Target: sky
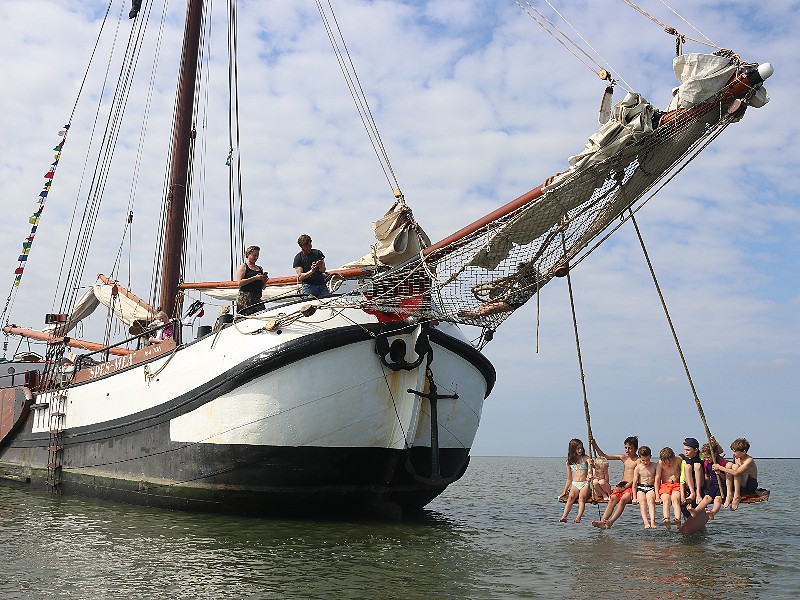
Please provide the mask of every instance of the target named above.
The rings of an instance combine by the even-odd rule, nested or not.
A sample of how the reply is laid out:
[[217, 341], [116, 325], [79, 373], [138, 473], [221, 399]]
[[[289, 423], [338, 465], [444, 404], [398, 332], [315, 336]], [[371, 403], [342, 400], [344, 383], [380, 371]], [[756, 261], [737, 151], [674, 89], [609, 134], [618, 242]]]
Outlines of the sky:
[[[771, 101], [729, 128], [636, 215], [709, 427], [726, 448], [735, 437], [748, 437], [754, 457], [797, 456], [800, 301], [797, 267], [800, 257], [800, 166], [794, 146], [800, 127], [789, 108], [800, 91], [794, 32], [800, 28], [800, 3], [781, 0], [765, 3], [672, 0], [669, 4], [683, 19], [658, 0], [642, 0], [641, 7], [688, 36], [734, 50], [748, 62], [772, 62], [776, 73], [767, 83]], [[433, 242], [535, 187], [565, 167], [597, 127], [597, 111], [605, 83], [536, 24], [513, 0], [364, 1], [335, 0], [332, 5], [404, 196]], [[247, 244], [262, 246], [260, 263], [273, 276], [290, 274], [298, 234], [310, 233], [332, 268], [364, 255], [373, 241], [370, 224], [392, 205], [392, 191], [370, 146], [332, 52], [314, 1], [238, 1], [238, 42], [240, 159]], [[621, 452], [624, 438], [633, 434], [656, 452], [666, 445], [678, 450], [685, 436], [705, 437], [695, 401], [633, 228], [628, 222], [571, 273], [592, 431], [605, 452]], [[0, 0], [0, 183], [4, 210], [0, 233], [0, 289], [11, 290], [18, 256], [62, 126], [69, 121], [107, 4], [91, 0]], [[505, 322], [484, 352], [497, 368], [497, 384], [485, 403], [474, 455], [561, 456], [571, 437], [587, 438], [583, 399], [566, 279], [555, 280]], [[82, 283], [90, 286], [96, 273], [116, 272], [123, 285], [148, 298], [185, 3], [171, 0], [164, 15], [163, 36], [146, 41], [109, 173]], [[59, 303], [54, 294], [76, 201], [85, 199], [94, 164], [83, 151], [92, 129], [111, 38], [126, 41], [131, 21], [107, 25], [80, 99], [9, 321], [38, 328]], [[545, 2], [532, 3], [591, 54], [593, 48], [631, 88], [664, 109], [673, 86], [674, 38], [620, 0], [552, 1], [564, 20]], [[227, 188], [228, 114], [225, 2], [215, 1], [202, 130], [208, 132], [196, 167], [205, 192], [193, 201], [196, 215], [187, 281], [230, 279]], [[687, 40], [684, 52], [710, 52], [710, 47]], [[110, 14], [128, 13], [129, 2], [112, 1]], [[155, 31], [162, 17], [160, 1], [150, 15]], [[108, 71], [120, 70], [118, 52]]]

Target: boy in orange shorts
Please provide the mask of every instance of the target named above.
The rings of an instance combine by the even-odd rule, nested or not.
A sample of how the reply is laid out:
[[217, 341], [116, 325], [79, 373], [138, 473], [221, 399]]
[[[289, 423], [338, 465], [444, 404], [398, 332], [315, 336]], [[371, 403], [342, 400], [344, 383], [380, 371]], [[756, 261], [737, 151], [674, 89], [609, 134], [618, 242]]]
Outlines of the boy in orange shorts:
[[680, 516], [680, 507], [685, 501], [684, 487], [680, 481], [682, 461], [677, 459], [671, 447], [665, 447], [660, 451], [659, 460], [656, 471], [655, 484], [657, 491], [657, 502], [663, 503], [663, 517], [662, 522], [665, 526], [670, 524], [669, 513], [670, 505], [672, 506], [674, 515], [672, 523], [679, 525], [681, 521]]

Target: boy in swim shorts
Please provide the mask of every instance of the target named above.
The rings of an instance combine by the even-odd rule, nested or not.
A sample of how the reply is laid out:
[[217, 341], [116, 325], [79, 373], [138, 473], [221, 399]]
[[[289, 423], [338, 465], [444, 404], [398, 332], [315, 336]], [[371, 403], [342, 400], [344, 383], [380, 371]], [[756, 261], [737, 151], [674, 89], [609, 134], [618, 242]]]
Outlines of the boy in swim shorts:
[[[634, 470], [633, 481], [634, 490], [635, 495], [632, 500], [633, 504], [640, 504], [640, 510], [645, 529], [651, 528], [655, 529], [656, 527], [654, 520], [655, 516], [655, 479], [657, 467], [652, 461], [651, 452], [650, 448], [646, 446], [642, 446], [638, 451], [639, 460], [637, 465]], [[646, 514], [645, 503], [647, 506], [647, 512]], [[647, 516], [649, 512], [649, 523]]]
[[656, 502], [660, 501], [663, 505], [663, 517], [662, 522], [665, 526], [670, 524], [670, 505], [672, 506], [674, 515], [672, 523], [680, 525], [680, 507], [685, 501], [683, 485], [680, 481], [683, 461], [675, 456], [674, 452], [670, 447], [666, 447], [661, 450], [656, 471], [655, 485], [657, 492]]
[[746, 438], [737, 438], [730, 446], [733, 451], [734, 459], [733, 463], [728, 463], [724, 466], [717, 464], [713, 465], [713, 469], [719, 473], [722, 472], [726, 473], [726, 482], [733, 487], [733, 498], [730, 506], [731, 510], [736, 510], [741, 502], [741, 494], [755, 492], [758, 487], [757, 476], [757, 466], [752, 456], [748, 455], [750, 445]]
[[637, 464], [638, 437], [630, 435], [624, 442], [625, 453], [618, 455], [608, 455], [602, 452], [593, 438], [591, 443], [598, 455], [610, 460], [619, 460], [623, 462], [623, 479], [611, 492], [608, 504], [601, 519], [597, 521], [592, 521], [592, 525], [597, 528], [606, 529], [610, 528], [623, 512], [626, 504], [632, 500], [633, 488], [632, 489], [633, 472]]

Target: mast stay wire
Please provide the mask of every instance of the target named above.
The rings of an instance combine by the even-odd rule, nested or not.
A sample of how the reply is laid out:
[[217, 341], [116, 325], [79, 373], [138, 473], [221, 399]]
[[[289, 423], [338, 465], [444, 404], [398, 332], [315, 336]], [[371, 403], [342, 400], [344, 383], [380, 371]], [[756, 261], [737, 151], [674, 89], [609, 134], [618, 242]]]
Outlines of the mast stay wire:
[[244, 257], [244, 240], [245, 236], [242, 181], [240, 151], [239, 95], [238, 84], [238, 20], [236, 0], [228, 0], [228, 84], [229, 88], [228, 111], [228, 135], [230, 152], [229, 161], [228, 187], [230, 214], [230, 271], [231, 279], [235, 279], [236, 270]]
[[622, 82], [627, 90], [633, 91], [631, 87], [617, 71], [612, 66], [592, 45], [589, 41], [585, 39], [581, 33], [551, 4], [550, 0], [545, 0], [548, 5], [580, 38], [600, 59], [617, 78], [617, 80]]
[[[81, 287], [80, 283], [85, 267], [96, 224], [97, 217], [104, 194], [110, 171], [113, 153], [117, 143], [121, 129], [124, 109], [129, 99], [133, 76], [140, 57], [145, 26], [143, 19], [137, 19], [130, 31], [118, 79], [110, 105], [104, 133], [100, 144], [83, 214], [75, 239], [75, 251], [72, 255], [62, 294], [59, 312], [64, 312], [73, 305]], [[110, 58], [106, 72], [106, 78], [111, 64]], [[69, 242], [65, 246], [65, 255], [69, 250]]]
[[[111, 2], [109, 2], [98, 32], [93, 48], [71, 111], [67, 123], [66, 133], [64, 137], [64, 143], [69, 135], [69, 130], [85, 85], [101, 39], [111, 8]], [[12, 283], [11, 289], [5, 303], [2, 313], [0, 313], [0, 322], [8, 322], [6, 318], [11, 311], [19, 289], [20, 288]], [[74, 221], [74, 216], [77, 210], [77, 205], [76, 203], [68, 232], [68, 240], [72, 231], [71, 226]], [[66, 251], [62, 257], [62, 269], [63, 264], [66, 259]], [[85, 172], [86, 161], [83, 166]], [[55, 296], [53, 300], [53, 306], [55, 303]], [[63, 271], [59, 269], [59, 274]], [[60, 284], [60, 275], [58, 284]]]
[[[365, 93], [359, 79], [353, 62], [330, 0], [328, 0], [329, 18], [321, 0], [316, 0], [317, 7], [330, 42], [358, 113], [380, 165], [389, 186], [396, 196], [400, 187], [390, 161]], [[335, 25], [336, 34], [331, 24], [331, 19]], [[399, 201], [404, 202], [401, 195], [397, 196]]]
[[663, 30], [670, 35], [676, 36], [680, 45], [685, 40], [720, 49], [721, 47], [713, 43], [708, 37], [668, 5], [661, 0], [660, 1], [675, 14], [707, 40], [705, 41], [689, 37], [680, 33], [674, 28], [664, 23], [648, 12], [639, 6], [631, 0], [621, 0], [627, 5], [635, 10], [645, 17], [662, 27]]
[[706, 39], [712, 46], [719, 48], [712, 40], [685, 18], [663, 0], [659, 0], [663, 5], [690, 27], [696, 31], [700, 35]]
[[[520, 0], [515, 0], [516, 4], [547, 33], [579, 61], [583, 64], [596, 75], [605, 70], [603, 66], [560, 29], [532, 4], [530, 0], [525, 0], [526, 8]], [[550, 3], [546, 0], [548, 5], [564, 20], [595, 53], [618, 78], [623, 83], [623, 87], [629, 91], [634, 91], [631, 87], [617, 72], [583, 37]], [[545, 24], [531, 12], [531, 10], [541, 17], [548, 25]], [[586, 60], [579, 55], [578, 52], [584, 56]], [[587, 63], [588, 59], [592, 64]]]

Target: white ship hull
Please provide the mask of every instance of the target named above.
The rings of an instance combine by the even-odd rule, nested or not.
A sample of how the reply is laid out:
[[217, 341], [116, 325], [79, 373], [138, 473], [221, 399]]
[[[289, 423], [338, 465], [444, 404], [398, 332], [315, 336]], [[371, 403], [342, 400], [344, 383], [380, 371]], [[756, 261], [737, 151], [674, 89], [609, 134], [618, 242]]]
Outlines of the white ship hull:
[[[265, 320], [295, 311], [297, 306], [275, 308], [228, 325], [216, 333], [171, 350], [156, 351], [141, 363], [128, 356], [79, 370], [72, 384], [62, 391], [39, 395], [21, 431], [6, 438], [0, 448], [0, 470], [8, 477], [43, 487], [54, 476], [47, 450], [55, 421], [63, 428], [63, 456], [56, 474], [60, 491], [172, 508], [258, 512], [370, 510], [387, 511], [421, 508], [464, 473], [484, 402], [495, 380], [492, 365], [464, 340], [458, 328], [448, 323], [429, 328], [407, 321], [380, 324], [377, 318], [357, 309], [326, 308], [324, 304], [313, 315], [272, 331], [264, 330]], [[437, 434], [432, 445], [430, 400], [408, 390], [428, 394], [432, 388], [425, 374], [428, 355], [415, 352], [420, 336], [429, 342], [433, 357], [430, 364], [439, 398], [436, 402]], [[382, 331], [389, 344], [403, 339], [407, 352], [381, 360], [376, 351], [376, 335]]]

